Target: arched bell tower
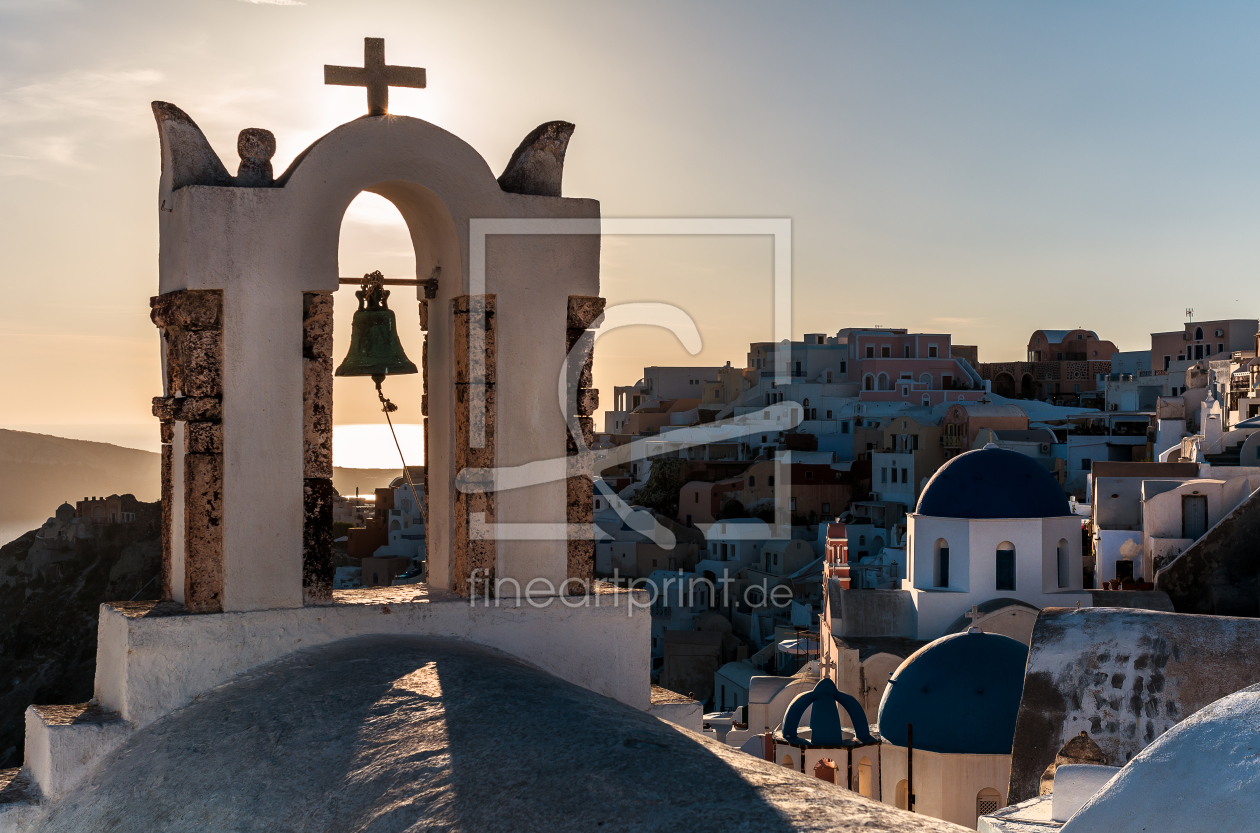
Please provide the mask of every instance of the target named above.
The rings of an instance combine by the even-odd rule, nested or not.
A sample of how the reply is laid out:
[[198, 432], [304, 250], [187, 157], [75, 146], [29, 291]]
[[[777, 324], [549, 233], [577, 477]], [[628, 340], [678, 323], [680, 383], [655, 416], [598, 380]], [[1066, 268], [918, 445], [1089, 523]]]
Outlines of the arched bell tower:
[[[572, 383], [568, 412], [556, 403], [557, 381], [569, 349], [582, 344], [600, 314], [598, 202], [559, 197], [564, 152], [573, 125], [551, 122], [530, 133], [497, 180], [477, 151], [453, 135], [419, 119], [381, 113], [350, 121], [316, 141], [278, 178], [270, 170], [276, 140], [265, 130], [242, 131], [238, 173], [231, 176], [193, 121], [173, 104], [154, 103], [164, 164], [159, 192], [160, 276], [152, 317], [162, 333], [164, 392], [153, 404], [162, 425], [164, 526], [163, 595], [195, 612], [258, 610], [331, 601], [332, 292], [339, 288], [337, 247], [343, 212], [360, 191], [373, 191], [394, 203], [406, 222], [416, 251], [418, 315], [426, 335], [420, 365], [424, 376], [429, 578], [431, 586], [467, 595], [471, 579], [517, 582], [521, 587], [538, 578], [559, 589], [569, 577], [590, 578], [594, 554], [592, 539], [503, 541], [477, 534], [478, 523], [589, 524], [591, 520], [589, 444], [596, 397], [590, 382], [589, 350]], [[455, 488], [461, 470], [485, 470], [567, 459], [564, 477], [508, 490]], [[591, 233], [493, 234], [474, 252], [469, 227], [476, 220], [587, 221]], [[471, 258], [479, 257], [485, 285], [472, 286]], [[400, 291], [390, 305], [405, 313]]]

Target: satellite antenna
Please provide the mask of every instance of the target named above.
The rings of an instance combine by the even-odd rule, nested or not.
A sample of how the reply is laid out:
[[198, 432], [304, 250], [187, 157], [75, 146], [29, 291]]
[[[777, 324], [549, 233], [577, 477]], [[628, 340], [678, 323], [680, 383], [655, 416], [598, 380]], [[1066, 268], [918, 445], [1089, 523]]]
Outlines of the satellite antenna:
[[1195, 309], [1187, 307], [1185, 312], [1186, 318], [1187, 316], [1188, 321], [1192, 322], [1193, 318], [1194, 310]]

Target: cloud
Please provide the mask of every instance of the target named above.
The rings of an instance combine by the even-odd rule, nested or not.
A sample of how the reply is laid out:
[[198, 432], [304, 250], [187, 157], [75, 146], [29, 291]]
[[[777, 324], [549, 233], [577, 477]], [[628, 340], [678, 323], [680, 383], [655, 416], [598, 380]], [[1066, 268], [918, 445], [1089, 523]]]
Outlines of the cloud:
[[[0, 93], [0, 123], [6, 126], [7, 140], [0, 153], [5, 159], [40, 162], [79, 168], [90, 167], [81, 159], [80, 146], [95, 142], [104, 136], [130, 134], [151, 128], [143, 108], [147, 103], [146, 91], [163, 81], [163, 74], [150, 68], [119, 71], [73, 71], [12, 88]], [[6, 175], [30, 173], [30, 167], [10, 162], [0, 173]]]

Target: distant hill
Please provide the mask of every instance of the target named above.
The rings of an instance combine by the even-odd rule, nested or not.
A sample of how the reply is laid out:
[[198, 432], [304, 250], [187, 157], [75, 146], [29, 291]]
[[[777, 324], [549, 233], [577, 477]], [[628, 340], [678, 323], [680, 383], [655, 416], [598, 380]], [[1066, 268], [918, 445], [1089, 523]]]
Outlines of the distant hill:
[[[0, 429], [0, 545], [42, 525], [62, 502], [74, 503], [86, 497], [131, 493], [140, 501], [149, 502], [160, 500], [160, 457], [158, 453], [100, 443], [4, 429]], [[356, 485], [365, 495], [378, 487], [385, 486], [401, 472], [391, 469], [338, 469], [334, 470], [334, 485], [343, 494], [353, 494]]]
[[160, 499], [160, 454], [96, 442], [68, 439], [47, 435], [0, 429], [0, 530], [8, 533], [0, 537], [0, 544], [42, 524], [62, 502], [74, 503], [84, 497], [131, 493], [140, 501], [151, 502]]

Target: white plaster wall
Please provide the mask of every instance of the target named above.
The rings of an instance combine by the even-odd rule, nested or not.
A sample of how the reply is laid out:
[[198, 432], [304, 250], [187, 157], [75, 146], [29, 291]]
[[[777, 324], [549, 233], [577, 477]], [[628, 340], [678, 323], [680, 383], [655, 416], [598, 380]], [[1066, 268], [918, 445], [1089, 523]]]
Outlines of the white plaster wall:
[[[277, 188], [250, 189], [189, 186], [170, 194], [168, 173], [160, 190], [160, 290], [224, 289], [225, 302], [225, 609], [246, 610], [301, 606], [302, 420], [301, 292], [337, 290], [339, 230], [344, 210], [360, 191], [371, 190], [394, 202], [407, 223], [415, 246], [418, 277], [427, 278], [434, 266], [442, 266], [440, 289], [430, 314], [429, 475], [432, 492], [428, 544], [431, 583], [449, 588], [452, 526], [450, 491], [455, 481], [450, 299], [469, 292], [469, 222], [478, 218], [599, 218], [596, 201], [504, 194], [480, 154], [450, 133], [415, 118], [388, 116], [357, 119], [328, 133], [305, 152]], [[496, 426], [496, 462], [502, 466], [565, 456], [565, 430], [555, 392], [562, 356], [568, 295], [598, 295], [599, 236], [593, 235], [491, 237], [487, 249], [486, 292], [497, 294], [498, 409], [505, 417]], [[542, 577], [558, 585], [568, 572], [565, 541], [534, 541], [499, 549], [499, 575], [522, 581]], [[497, 521], [566, 522], [563, 480], [498, 494]], [[397, 314], [410, 314], [410, 304], [397, 303]]]
[[[993, 789], [998, 792], [1002, 807], [1007, 802], [1011, 763], [1011, 755], [976, 755], [942, 754], [916, 749], [914, 753], [914, 777], [913, 792], [916, 799], [915, 812], [975, 829], [977, 822], [976, 801], [980, 790]], [[895, 806], [897, 784], [907, 777], [907, 749], [885, 741], [881, 747], [882, 764], [880, 774], [883, 803]]]
[[44, 799], [53, 799], [65, 793], [81, 780], [100, 757], [115, 748], [124, 741], [131, 728], [121, 720], [52, 724], [44, 721], [35, 706], [27, 707], [25, 715], [25, 747], [24, 768], [38, 786]]
[[217, 614], [129, 618], [112, 607], [102, 606], [97, 659], [96, 700], [139, 727], [191, 702], [197, 695], [252, 668], [300, 649], [365, 634], [403, 634], [465, 639], [502, 650], [563, 679], [646, 711], [651, 701], [647, 672], [650, 662], [649, 619], [646, 609], [627, 607], [630, 597], [646, 605], [645, 594], [618, 593], [594, 597], [603, 603], [570, 607], [554, 598], [547, 606], [513, 605], [510, 599], [490, 608], [454, 598], [440, 601], [388, 601], [391, 597], [412, 598], [398, 589], [368, 597], [388, 599], [384, 602]]
[[[1096, 582], [1101, 587], [1102, 582], [1116, 579], [1116, 564], [1121, 558], [1121, 549], [1126, 542], [1134, 541], [1140, 549], [1143, 545], [1143, 534], [1139, 531], [1101, 529], [1095, 532]], [[1144, 577], [1152, 581], [1150, 573], [1144, 571], [1144, 560], [1134, 564], [1134, 577]]]
[[[934, 639], [944, 634], [947, 628], [972, 606], [997, 598], [1014, 598], [1040, 608], [1055, 606], [1091, 605], [1092, 597], [1082, 589], [1080, 519], [1075, 516], [1033, 519], [945, 519], [911, 515], [914, 581], [911, 592], [918, 615], [917, 639]], [[998, 545], [1005, 542], [1013, 543], [1016, 553], [1016, 590], [996, 590], [996, 553]], [[950, 589], [931, 588], [931, 564], [936, 540], [943, 537], [950, 542]], [[1066, 588], [1057, 587], [1057, 544], [1062, 539], [1067, 539], [1071, 562], [1070, 568], [1071, 584]], [[953, 577], [961, 559], [967, 565], [965, 585]], [[955, 557], [955, 542], [966, 540], [965, 560]]]
[[948, 542], [950, 550], [950, 590], [966, 592], [971, 582], [970, 559], [969, 555], [971, 547], [969, 522], [965, 519], [933, 518], [916, 514], [907, 514], [907, 529], [910, 557], [908, 576], [913, 587], [921, 589], [932, 589], [934, 585], [934, 563], [937, 540], [943, 538]]

